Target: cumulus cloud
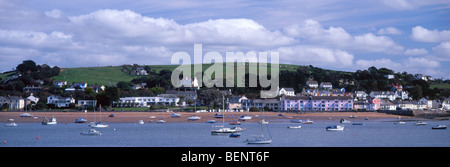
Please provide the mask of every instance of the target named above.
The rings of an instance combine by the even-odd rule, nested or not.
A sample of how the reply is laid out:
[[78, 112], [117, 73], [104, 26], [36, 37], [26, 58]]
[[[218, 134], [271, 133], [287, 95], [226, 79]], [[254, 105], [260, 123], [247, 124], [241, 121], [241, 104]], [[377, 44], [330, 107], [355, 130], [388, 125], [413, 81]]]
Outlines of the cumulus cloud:
[[412, 28], [412, 34], [411, 36], [413, 40], [421, 42], [437, 42], [450, 41], [450, 30], [444, 30], [440, 31], [436, 30], [429, 30], [421, 26], [417, 26]]
[[377, 34], [384, 35], [389, 34], [394, 35], [398, 35], [402, 34], [402, 31], [394, 27], [385, 27], [387, 28], [383, 28], [377, 31]]
[[406, 49], [404, 54], [407, 55], [424, 55], [428, 54], [428, 51], [426, 49], [422, 48], [418, 49], [417, 48], [413, 49]]
[[437, 46], [432, 48], [432, 49], [434, 53], [434, 58], [435, 56], [438, 60], [449, 61], [450, 61], [450, 42], [443, 42]]
[[412, 74], [420, 73], [424, 73], [430, 75], [442, 75], [443, 73], [439, 70], [437, 69], [440, 67], [440, 63], [437, 61], [429, 59], [425, 57], [407, 57], [409, 58], [403, 60], [399, 62], [392, 61], [391, 59], [384, 58], [380, 59], [370, 60], [358, 59], [360, 60], [355, 61], [355, 68], [358, 69], [366, 69], [372, 66], [374, 66], [378, 68], [388, 68], [393, 70], [397, 72], [401, 72], [406, 71], [409, 73], [414, 73]]
[[289, 62], [295, 64], [312, 64], [322, 66], [337, 68], [349, 67], [353, 65], [353, 61], [354, 55], [344, 51], [335, 49], [331, 49], [315, 46], [294, 46], [290, 47], [281, 47], [274, 50], [278, 52], [284, 57], [280, 57], [280, 62]]
[[328, 45], [326, 46], [337, 48], [356, 51], [381, 52], [387, 53], [400, 54], [403, 52], [404, 48], [395, 42], [391, 38], [384, 36], [378, 36], [371, 33], [367, 33], [362, 35], [356, 35], [354, 36], [350, 34], [344, 29], [341, 27], [334, 27], [332, 26], [327, 29], [322, 27], [319, 22], [309, 19], [298, 25], [294, 25], [288, 26], [284, 28], [284, 32], [288, 35], [302, 39], [304, 39], [308, 42], [315, 44]]
[[391, 7], [392, 8], [402, 10], [406, 10], [413, 9], [414, 7], [411, 3], [406, 0], [382, 0], [384, 1], [380, 1], [387, 6]]

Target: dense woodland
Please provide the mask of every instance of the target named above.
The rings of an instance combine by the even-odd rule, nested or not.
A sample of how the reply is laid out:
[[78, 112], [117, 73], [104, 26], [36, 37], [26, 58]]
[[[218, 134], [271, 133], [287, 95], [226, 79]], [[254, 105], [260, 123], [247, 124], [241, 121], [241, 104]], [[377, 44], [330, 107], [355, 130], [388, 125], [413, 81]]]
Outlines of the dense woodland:
[[[157, 72], [150, 66], [143, 66], [149, 75], [137, 77], [130, 81], [121, 81], [114, 85], [106, 85], [106, 90], [96, 93], [91, 88], [87, 88], [82, 91], [65, 92], [64, 90], [67, 86], [60, 88], [53, 86], [54, 79], [51, 78], [60, 74], [61, 69], [58, 66], [50, 67], [46, 64], [38, 65], [31, 60], [27, 60], [20, 64], [16, 67], [15, 71], [5, 72], [9, 75], [1, 75], [5, 78], [0, 78], [0, 96], [17, 96], [26, 97], [30, 95], [23, 92], [23, 87], [30, 85], [42, 86], [42, 91], [33, 95], [40, 97], [40, 102], [34, 106], [38, 109], [42, 109], [47, 108], [46, 102], [46, 98], [51, 95], [58, 95], [66, 97], [72, 97], [76, 99], [92, 100], [96, 100], [103, 106], [109, 106], [120, 97], [135, 96], [154, 96], [165, 92], [165, 90], [173, 89], [170, 79], [172, 71], [168, 70], [161, 70]], [[298, 93], [305, 87], [306, 81], [312, 79], [318, 82], [331, 82], [334, 88], [345, 88], [346, 92], [363, 91], [387, 91], [392, 89], [391, 84], [400, 83], [404, 88], [416, 100], [424, 97], [441, 100], [450, 96], [450, 90], [447, 88], [437, 88], [431, 89], [429, 84], [450, 84], [450, 80], [445, 80], [437, 79], [433, 81], [416, 80], [413, 75], [406, 72], [395, 72], [389, 69], [371, 67], [366, 70], [359, 70], [355, 72], [347, 72], [328, 70], [308, 65], [310, 66], [299, 66], [295, 71], [282, 70], [279, 74], [280, 87], [291, 87]], [[249, 74], [246, 74], [246, 87], [220, 88], [223, 90], [227, 90], [231, 89], [234, 95], [245, 95], [249, 98], [259, 98], [259, 93], [262, 88], [258, 85], [257, 87], [248, 87]], [[209, 99], [221, 99], [217, 91], [202, 88], [199, 92], [199, 97], [205, 104], [215, 106], [221, 102]], [[137, 90], [131, 89], [134, 84], [139, 84], [146, 83], [146, 88]], [[389, 74], [394, 75], [395, 79], [388, 79], [384, 76]], [[129, 66], [124, 66], [124, 68], [129, 68]]]

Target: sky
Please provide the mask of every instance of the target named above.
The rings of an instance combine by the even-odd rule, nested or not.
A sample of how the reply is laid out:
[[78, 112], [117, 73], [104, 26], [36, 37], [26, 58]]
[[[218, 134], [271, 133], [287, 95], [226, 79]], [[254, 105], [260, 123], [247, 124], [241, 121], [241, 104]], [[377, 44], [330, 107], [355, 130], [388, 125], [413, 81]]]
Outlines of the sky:
[[144, 0], [127, 1], [123, 0], [82, 0], [72, 1], [50, 0], [0, 0], [0, 72], [12, 70], [24, 60], [32, 60], [39, 64], [63, 67], [88, 67], [130, 64], [151, 65], [170, 64], [172, 55], [177, 52], [187, 52], [193, 57], [194, 44], [202, 44], [203, 54], [212, 51], [220, 52], [225, 58], [225, 52], [279, 52], [279, 62], [283, 64], [310, 65], [327, 69], [347, 71], [364, 70], [372, 66], [379, 68], [385, 67], [395, 71], [430, 75], [436, 78], [450, 79], [450, 0], [369, 0], [365, 1], [349, 0], [301, 0], [297, 1], [271, 0], [254, 1], [248, 0], [201, 1], [173, 0], [156, 1]]

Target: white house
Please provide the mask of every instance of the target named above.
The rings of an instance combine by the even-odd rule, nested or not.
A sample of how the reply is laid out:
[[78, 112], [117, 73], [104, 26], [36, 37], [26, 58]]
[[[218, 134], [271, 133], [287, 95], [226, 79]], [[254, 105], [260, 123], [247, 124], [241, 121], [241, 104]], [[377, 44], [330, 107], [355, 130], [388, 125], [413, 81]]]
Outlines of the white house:
[[22, 98], [17, 96], [5, 97], [1, 97], [0, 95], [0, 106], [6, 103], [7, 104], [9, 105], [9, 109], [15, 110], [22, 109], [25, 107], [25, 100]]
[[97, 100], [78, 100], [77, 105], [78, 107], [82, 107], [83, 109], [89, 107], [94, 107], [95, 109], [97, 102]]
[[442, 109], [446, 110], [450, 110], [450, 97], [448, 98], [447, 98], [443, 101], [442, 105]]
[[362, 91], [355, 91], [356, 97], [356, 99], [360, 101], [363, 100], [367, 100], [367, 98], [368, 94], [366, 92]]
[[325, 89], [332, 89], [332, 84], [329, 82], [323, 82], [320, 84], [320, 88]]
[[75, 99], [71, 97], [63, 97], [54, 95], [50, 95], [52, 96], [47, 97], [47, 104], [54, 104], [56, 108], [57, 106], [58, 108], [62, 107], [69, 107], [70, 102], [71, 103], [75, 103]]
[[295, 92], [293, 88], [281, 88], [280, 90], [279, 88], [278, 94], [279, 96], [283, 95], [290, 96], [295, 96]]
[[40, 98], [35, 97], [32, 92], [28, 98], [27, 96], [27, 101], [31, 102], [38, 103], [39, 99]]
[[370, 97], [374, 98], [385, 99], [389, 99], [390, 101], [394, 101], [397, 97], [398, 96], [394, 93], [396, 92], [386, 91], [373, 91], [369, 94], [370, 96]]
[[435, 100], [429, 100], [425, 98], [421, 98], [419, 101], [419, 104], [425, 105], [425, 108], [423, 109], [437, 109], [438, 107], [438, 102]]
[[73, 86], [73, 88], [78, 87], [80, 87], [83, 91], [86, 87], [87, 89], [88, 83], [82, 82], [80, 83], [75, 83]]
[[310, 80], [312, 81], [307, 81], [306, 84], [309, 88], [318, 88], [318, 86], [319, 86], [317, 81], [314, 81]]
[[120, 106], [130, 106], [145, 107], [149, 107], [152, 105], [158, 104], [161, 105], [173, 105], [178, 106], [178, 102], [180, 101], [180, 98], [173, 95], [167, 95], [167, 94], [163, 96], [149, 97], [128, 97], [120, 98], [118, 102], [116, 103]]

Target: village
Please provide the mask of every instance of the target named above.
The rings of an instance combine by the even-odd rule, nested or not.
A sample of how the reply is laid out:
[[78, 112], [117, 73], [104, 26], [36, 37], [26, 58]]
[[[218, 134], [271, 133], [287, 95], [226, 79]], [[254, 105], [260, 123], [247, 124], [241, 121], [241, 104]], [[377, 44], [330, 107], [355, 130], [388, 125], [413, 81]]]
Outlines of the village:
[[[239, 95], [233, 94], [231, 89], [225, 90], [218, 90], [224, 99], [227, 111], [237, 112], [252, 111], [297, 112], [347, 112], [354, 111], [358, 112], [365, 111], [412, 111], [416, 110], [425, 111], [444, 112], [450, 109], [450, 98], [440, 101], [433, 99], [422, 98], [419, 100], [412, 100], [408, 92], [404, 90], [402, 84], [391, 84], [391, 91], [373, 91], [369, 92], [361, 91], [349, 92], [342, 88], [334, 88], [330, 82], [319, 82], [312, 80], [308, 80], [303, 88], [301, 92], [295, 92], [293, 88], [277, 88], [277, 98], [264, 99], [256, 98], [249, 98], [244, 95]], [[202, 89], [196, 78], [184, 78], [180, 84], [180, 89], [167, 90], [153, 96], [131, 97], [119, 97], [118, 101], [113, 101], [110, 109], [131, 107], [134, 108], [149, 108], [145, 111], [152, 111], [152, 106], [163, 106], [156, 109], [169, 109], [177, 111], [193, 111], [192, 105], [200, 108], [195, 112], [205, 112], [218, 111], [212, 108], [209, 110], [199, 109], [206, 104], [199, 98], [198, 91]], [[36, 110], [35, 106], [41, 99], [32, 95], [40, 92], [42, 88], [39, 86], [28, 86], [23, 88], [23, 92], [29, 94], [29, 97], [9, 96], [0, 96], [0, 102], [3, 111], [13, 111]], [[87, 110], [92, 110], [98, 107], [97, 100], [76, 99], [72, 97], [64, 97], [52, 94], [45, 99], [48, 109], [40, 111], [51, 111], [61, 109], [67, 109], [72, 111]], [[68, 84], [67, 81], [53, 81], [53, 87], [60, 88], [64, 88], [64, 92], [84, 91], [88, 90], [95, 94], [105, 90], [105, 85], [90, 85], [87, 83], [76, 83]], [[146, 89], [146, 83], [133, 84], [130, 89], [135, 90]], [[131, 71], [137, 75], [146, 75], [138, 70]], [[190, 85], [190, 87], [184, 87], [184, 85]], [[189, 107], [189, 110], [182, 110]]]

